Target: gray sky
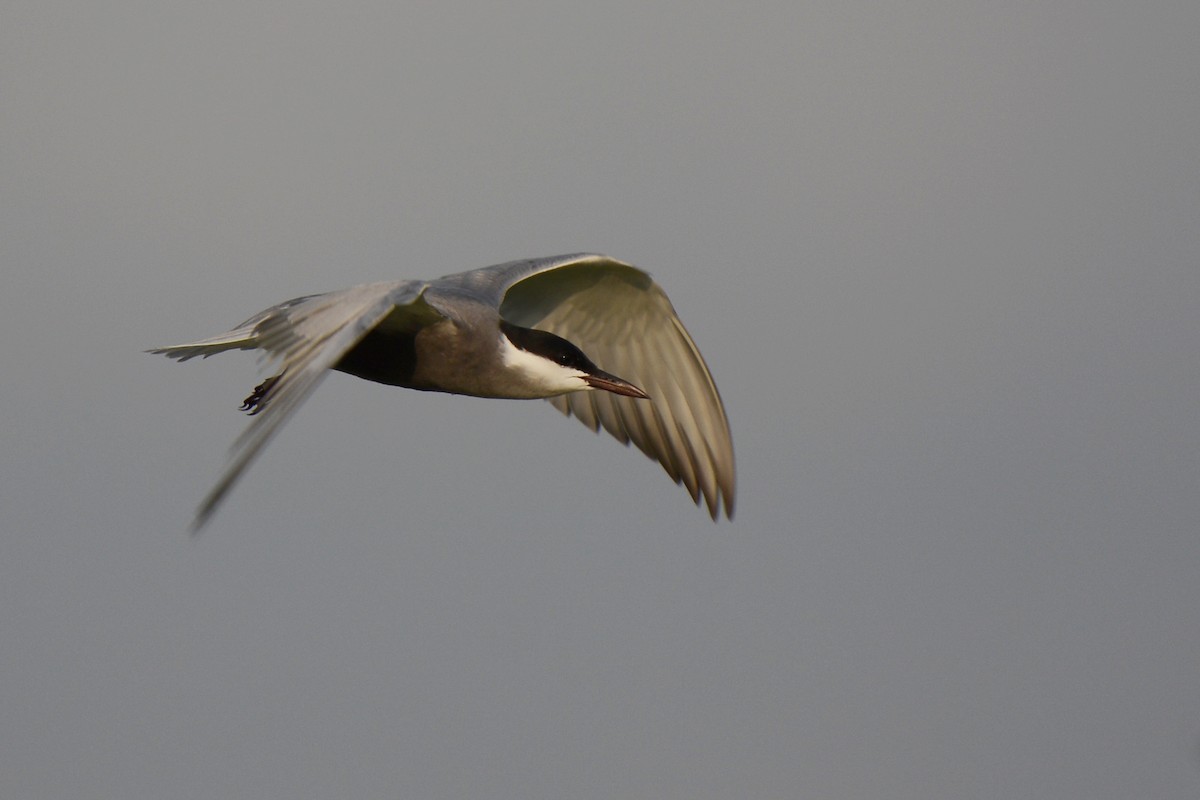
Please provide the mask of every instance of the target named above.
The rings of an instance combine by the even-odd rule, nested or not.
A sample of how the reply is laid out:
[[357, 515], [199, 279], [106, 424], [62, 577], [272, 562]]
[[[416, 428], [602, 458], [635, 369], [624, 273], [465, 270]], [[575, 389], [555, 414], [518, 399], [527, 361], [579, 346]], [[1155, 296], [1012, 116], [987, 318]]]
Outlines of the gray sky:
[[[1200, 52], [1200, 5], [1180, 3], [426, 3], [136, 3], [6, 2], [0, 13], [0, 528], [0, 796], [7, 798], [929, 798], [1192, 798], [1200, 794]], [[268, 450], [200, 538], [185, 527], [245, 419], [235, 409], [259, 376], [245, 353], [178, 365], [140, 350], [211, 335], [284, 298], [385, 278], [430, 277], [519, 257], [595, 249], [648, 268], [666, 289], [711, 364], [731, 417], [741, 482], [736, 521], [715, 526], [653, 463], [537, 403], [422, 395], [333, 375]]]

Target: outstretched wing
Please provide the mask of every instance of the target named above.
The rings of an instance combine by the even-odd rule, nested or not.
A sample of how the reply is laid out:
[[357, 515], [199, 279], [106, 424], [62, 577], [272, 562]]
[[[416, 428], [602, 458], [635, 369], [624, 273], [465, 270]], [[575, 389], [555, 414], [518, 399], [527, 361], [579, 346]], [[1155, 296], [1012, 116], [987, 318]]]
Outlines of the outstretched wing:
[[192, 343], [149, 350], [183, 361], [198, 356], [207, 356], [230, 349], [262, 350], [280, 372], [263, 383], [246, 403], [256, 417], [235, 441], [224, 473], [199, 506], [193, 525], [195, 531], [204, 525], [231, 488], [271, 437], [312, 392], [327, 373], [364, 336], [391, 315], [435, 318], [437, 313], [422, 300], [425, 283], [407, 281], [369, 284], [331, 293], [298, 298], [263, 311], [225, 334]]
[[697, 504], [702, 495], [714, 520], [723, 501], [726, 515], [732, 518], [736, 484], [734, 456], [728, 422], [718, 390], [701, 355], [662, 289], [642, 270], [599, 255], [579, 254], [504, 264], [444, 279], [499, 301], [501, 316], [518, 325], [546, 330], [573, 342], [599, 367], [637, 385], [651, 397], [646, 401], [602, 391], [581, 391], [548, 399], [553, 405], [597, 431], [600, 426], [623, 443], [633, 443], [648, 456], [659, 461], [671, 478], [685, 486]]

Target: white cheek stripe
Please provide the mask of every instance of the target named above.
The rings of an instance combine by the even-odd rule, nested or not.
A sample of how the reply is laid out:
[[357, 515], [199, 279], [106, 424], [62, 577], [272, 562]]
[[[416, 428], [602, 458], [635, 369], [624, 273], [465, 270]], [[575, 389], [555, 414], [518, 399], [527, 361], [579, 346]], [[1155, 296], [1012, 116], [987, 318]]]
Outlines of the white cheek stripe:
[[583, 380], [587, 375], [577, 369], [560, 366], [549, 360], [520, 349], [511, 343], [506, 336], [501, 336], [501, 358], [505, 367], [521, 374], [524, 378], [535, 386], [549, 392], [561, 393], [590, 388]]

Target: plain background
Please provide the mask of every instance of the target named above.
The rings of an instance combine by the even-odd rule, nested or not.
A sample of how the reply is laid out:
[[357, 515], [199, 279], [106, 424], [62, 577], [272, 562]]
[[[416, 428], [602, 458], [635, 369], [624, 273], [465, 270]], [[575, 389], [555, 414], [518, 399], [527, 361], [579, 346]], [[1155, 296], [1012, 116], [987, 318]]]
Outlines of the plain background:
[[[314, 3], [8, 2], [0, 10], [0, 788], [3, 798], [1081, 798], [1197, 798], [1200, 777], [1200, 5], [1182, 2]], [[430, 277], [518, 257], [595, 250], [647, 267], [667, 290], [709, 361], [729, 409], [741, 472], [736, 521], [714, 525], [652, 462], [538, 403], [422, 395], [333, 375], [275, 441], [201, 537], [184, 529], [244, 421], [235, 408], [260, 377], [246, 353], [178, 365], [140, 351], [212, 334], [286, 298], [383, 278]]]

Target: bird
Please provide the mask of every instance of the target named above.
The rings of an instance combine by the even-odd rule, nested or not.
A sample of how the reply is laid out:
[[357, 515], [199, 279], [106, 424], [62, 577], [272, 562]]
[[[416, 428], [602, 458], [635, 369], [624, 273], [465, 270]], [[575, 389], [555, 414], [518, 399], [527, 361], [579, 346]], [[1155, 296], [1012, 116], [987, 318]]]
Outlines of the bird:
[[392, 280], [295, 298], [263, 310], [225, 333], [190, 343], [149, 349], [182, 362], [231, 350], [258, 350], [274, 368], [240, 406], [254, 418], [232, 445], [225, 471], [197, 508], [192, 531], [203, 527], [256, 456], [331, 370], [398, 387], [487, 398], [544, 399], [597, 433], [601, 427], [622, 443], [636, 446], [686, 489], [697, 506], [703, 500], [713, 520], [733, 517], [736, 481], [732, 438], [723, 402], [706, 363], [661, 287], [642, 269], [599, 254], [581, 253], [513, 261], [427, 280]]

